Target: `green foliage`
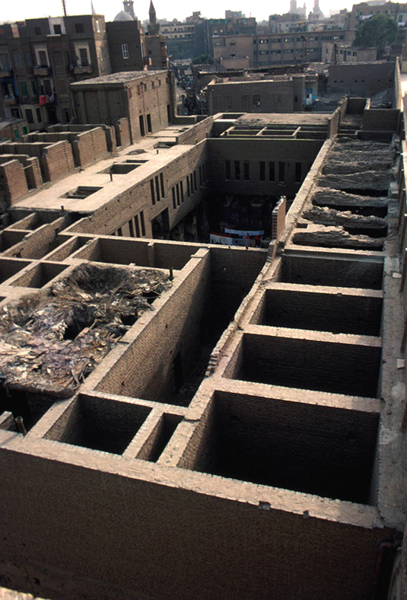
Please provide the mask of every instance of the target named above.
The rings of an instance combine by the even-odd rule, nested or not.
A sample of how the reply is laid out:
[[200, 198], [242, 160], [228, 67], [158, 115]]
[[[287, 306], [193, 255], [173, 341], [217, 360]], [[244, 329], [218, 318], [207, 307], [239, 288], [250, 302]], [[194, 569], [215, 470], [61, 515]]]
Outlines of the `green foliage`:
[[204, 54], [201, 55], [193, 59], [192, 64], [213, 64], [213, 59], [210, 55]]
[[379, 56], [384, 53], [385, 46], [392, 44], [396, 38], [397, 34], [397, 26], [394, 20], [384, 15], [380, 14], [365, 21], [357, 31], [353, 46], [372, 47], [377, 47]]

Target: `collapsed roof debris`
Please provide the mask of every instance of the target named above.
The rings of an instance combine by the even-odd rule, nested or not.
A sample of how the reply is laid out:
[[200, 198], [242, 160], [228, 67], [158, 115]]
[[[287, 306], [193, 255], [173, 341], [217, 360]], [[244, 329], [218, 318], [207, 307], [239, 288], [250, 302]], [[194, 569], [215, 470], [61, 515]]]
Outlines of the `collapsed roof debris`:
[[364, 228], [381, 229], [387, 227], [387, 222], [385, 219], [377, 217], [373, 215], [366, 216], [355, 214], [348, 210], [343, 210], [341, 211], [327, 207], [313, 206], [312, 208], [304, 211], [302, 221], [307, 220], [311, 221], [315, 223], [330, 226], [339, 226]]
[[340, 247], [353, 249], [376, 250], [382, 250], [384, 244], [385, 238], [373, 238], [367, 235], [353, 235], [346, 231], [343, 227], [325, 226], [318, 224], [309, 225], [305, 230], [299, 229], [295, 232], [293, 239], [294, 243], [308, 246], [335, 247]]
[[322, 206], [363, 207], [363, 205], [367, 205], [371, 207], [387, 207], [388, 201], [389, 199], [386, 193], [379, 197], [374, 197], [348, 193], [344, 191], [329, 187], [319, 188], [316, 186], [314, 189], [315, 191], [312, 198], [312, 204]]
[[157, 269], [140, 269], [134, 270], [85, 264], [79, 266], [67, 277], [58, 281], [48, 290], [27, 296], [4, 307], [0, 314], [0, 370], [6, 379], [8, 388], [35, 393], [47, 394], [63, 398], [72, 396], [78, 386], [129, 329], [143, 312], [154, 309], [150, 304], [172, 285], [167, 275]]

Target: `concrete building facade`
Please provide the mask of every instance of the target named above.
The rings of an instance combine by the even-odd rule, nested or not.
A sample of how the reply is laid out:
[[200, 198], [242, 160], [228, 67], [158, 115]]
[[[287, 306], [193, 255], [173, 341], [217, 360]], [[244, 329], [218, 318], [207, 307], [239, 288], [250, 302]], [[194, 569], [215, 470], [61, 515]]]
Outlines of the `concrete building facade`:
[[322, 62], [322, 46], [324, 42], [332, 42], [353, 41], [354, 31], [340, 30], [330, 30], [295, 32], [284, 34], [280, 33], [230, 36], [218, 36], [213, 38], [215, 65], [222, 66], [227, 61], [227, 68], [230, 68], [234, 58], [238, 61], [240, 57], [247, 57], [249, 67], [262, 67], [280, 65], [287, 65], [308, 62]]

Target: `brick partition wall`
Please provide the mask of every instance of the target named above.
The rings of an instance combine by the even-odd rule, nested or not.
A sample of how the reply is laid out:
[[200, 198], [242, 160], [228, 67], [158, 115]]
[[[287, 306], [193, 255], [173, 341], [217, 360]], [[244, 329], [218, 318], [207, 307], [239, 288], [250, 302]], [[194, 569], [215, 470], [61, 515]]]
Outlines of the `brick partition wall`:
[[116, 136], [114, 127], [109, 125], [101, 124], [77, 125], [62, 125], [57, 125], [51, 126], [47, 129], [50, 133], [55, 132], [64, 133], [62, 132], [71, 133], [82, 133], [98, 127], [102, 128], [105, 133], [106, 138], [106, 142], [107, 148], [109, 152], [114, 152], [117, 146], [116, 141]]
[[52, 145], [45, 147], [41, 157], [41, 161], [46, 181], [54, 182], [62, 178], [75, 171], [72, 149], [68, 141], [61, 141]]
[[285, 226], [286, 206], [287, 201], [285, 196], [283, 196], [273, 210], [272, 215], [272, 226], [271, 239], [274, 240], [279, 238]]
[[177, 140], [178, 144], [190, 144], [197, 143], [205, 139], [212, 130], [213, 122], [213, 117], [210, 116], [199, 123], [193, 128], [191, 128], [177, 136]]
[[[199, 351], [200, 341], [199, 329], [210, 287], [210, 251], [202, 248], [184, 269], [182, 281], [174, 280], [175, 292], [152, 317], [134, 343], [119, 358], [112, 353], [111, 358], [116, 364], [114, 372], [110, 370], [98, 386], [98, 389], [112, 393], [138, 397], [159, 401], [160, 396], [169, 392], [174, 384], [172, 369], [173, 362], [178, 352], [181, 357], [183, 373], [188, 373], [194, 366]], [[163, 345], [159, 343], [164, 337], [167, 342]]]
[[[282, 504], [288, 493], [282, 490], [280, 508], [246, 499], [248, 492], [236, 500], [236, 482], [231, 481], [228, 490], [215, 492], [218, 478], [174, 468], [165, 468], [139, 460], [130, 461], [118, 456], [103, 457], [104, 453], [72, 447], [55, 441], [42, 440], [50, 458], [3, 449], [0, 454], [0, 466], [3, 477], [0, 495], [2, 506], [8, 506], [8, 518], [0, 520], [0, 577], [26, 589], [27, 581], [39, 581], [42, 596], [69, 600], [85, 596], [91, 600], [107, 597], [111, 600], [133, 600], [140, 597], [158, 598], [162, 600], [259, 599], [291, 600], [295, 598], [322, 600], [370, 600], [374, 574], [380, 555], [380, 544], [391, 539], [391, 532], [372, 522], [374, 511], [365, 506], [361, 527], [347, 521], [346, 514], [350, 509], [345, 503], [331, 502], [344, 517], [341, 522], [313, 515], [313, 510], [302, 512], [305, 503], [303, 494], [289, 494], [296, 510]], [[68, 464], [73, 456], [77, 464]], [[245, 490], [254, 488], [248, 483]]]
[[27, 159], [25, 168], [26, 172], [26, 177], [30, 187], [34, 189], [39, 189], [43, 184], [43, 182], [40, 165], [39, 161], [37, 157], [32, 157]]
[[108, 154], [105, 132], [100, 128], [94, 128], [89, 131], [78, 134], [73, 141], [72, 148], [76, 164], [83, 168], [106, 157]]
[[114, 128], [116, 134], [117, 146], [121, 146], [123, 148], [129, 146], [131, 143], [131, 134], [129, 124], [129, 120], [125, 117], [118, 120]]
[[17, 160], [12, 160], [0, 165], [0, 185], [4, 191], [4, 199], [10, 206], [17, 200], [27, 195], [28, 191], [28, 187], [23, 165]]

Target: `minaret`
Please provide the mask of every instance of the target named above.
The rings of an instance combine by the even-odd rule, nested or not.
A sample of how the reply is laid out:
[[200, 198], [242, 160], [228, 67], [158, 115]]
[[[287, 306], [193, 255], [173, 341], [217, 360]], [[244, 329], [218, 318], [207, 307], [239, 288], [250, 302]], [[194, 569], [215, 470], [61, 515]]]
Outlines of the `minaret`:
[[314, 17], [319, 18], [319, 17], [323, 17], [323, 14], [319, 6], [319, 0], [314, 0], [314, 4], [313, 13]]
[[158, 35], [160, 27], [158, 23], [157, 22], [156, 13], [152, 0], [150, 1], [149, 16], [148, 33], [151, 35]]
[[136, 19], [134, 12], [134, 4], [133, 0], [124, 0], [123, 3], [124, 8], [124, 12], [128, 13], [135, 21]]

